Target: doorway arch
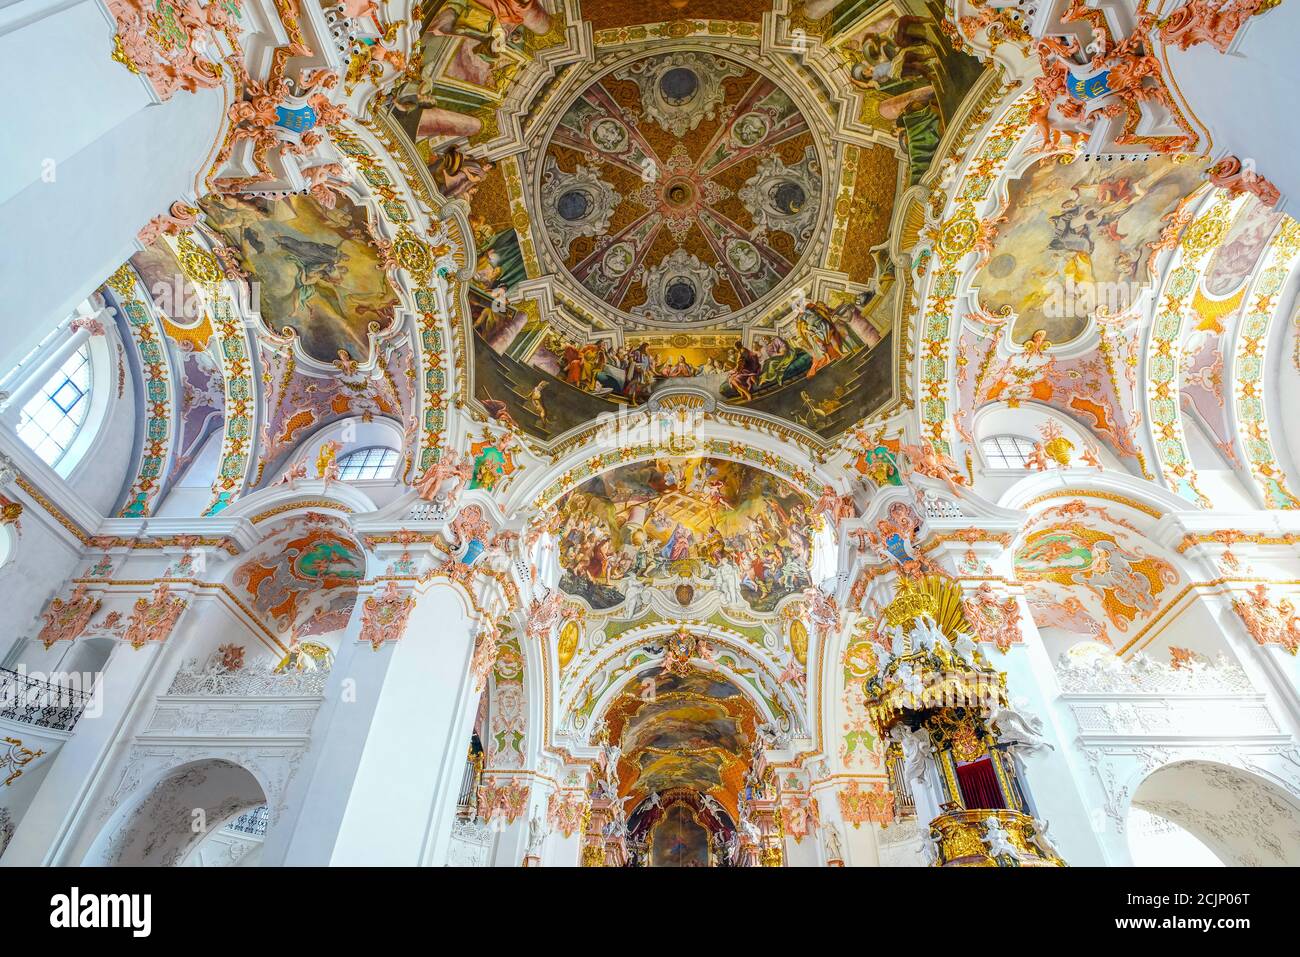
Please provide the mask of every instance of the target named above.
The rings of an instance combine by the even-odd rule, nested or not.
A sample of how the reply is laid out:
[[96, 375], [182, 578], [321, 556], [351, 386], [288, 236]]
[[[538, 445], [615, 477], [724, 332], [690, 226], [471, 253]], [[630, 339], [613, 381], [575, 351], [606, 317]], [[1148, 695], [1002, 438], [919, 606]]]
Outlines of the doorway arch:
[[1131, 805], [1181, 827], [1208, 848], [1223, 863], [1230, 866], [1300, 866], [1300, 798], [1260, 775], [1227, 765], [1204, 760], [1184, 760], [1165, 765], [1146, 776], [1134, 793]]
[[257, 778], [243, 766], [224, 759], [211, 758], [194, 761], [165, 772], [155, 785], [106, 824], [92, 845], [84, 864], [100, 866], [178, 866], [200, 842], [244, 812], [267, 803], [266, 793]]

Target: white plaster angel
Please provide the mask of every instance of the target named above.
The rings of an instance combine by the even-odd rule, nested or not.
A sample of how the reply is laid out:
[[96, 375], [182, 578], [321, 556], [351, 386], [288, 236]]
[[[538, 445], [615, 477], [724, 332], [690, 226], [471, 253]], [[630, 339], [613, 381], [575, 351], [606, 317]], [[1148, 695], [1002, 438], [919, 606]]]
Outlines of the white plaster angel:
[[617, 784], [618, 778], [617, 766], [622, 753], [621, 746], [612, 742], [602, 744], [598, 757], [599, 767], [603, 775], [604, 783]]
[[961, 632], [953, 643], [954, 653], [963, 661], [973, 668], [978, 668], [977, 655], [977, 646], [971, 635], [966, 632]]
[[1035, 817], [1033, 821], [1035, 832], [1035, 842], [1040, 850], [1048, 857], [1061, 858], [1050, 837], [1048, 820]]
[[914, 672], [909, 662], [903, 661], [896, 669], [895, 676], [900, 682], [903, 690], [910, 695], [919, 697], [925, 688], [920, 676]]
[[704, 809], [709, 811], [718, 821], [723, 821], [728, 819], [721, 804], [711, 794], [701, 794], [701, 802]]
[[912, 632], [913, 643], [917, 650], [933, 651], [938, 650], [946, 650], [951, 651], [951, 646], [943, 632], [933, 617], [927, 614], [920, 616]]
[[890, 650], [893, 657], [902, 657], [907, 652], [907, 638], [901, 625], [892, 625], [884, 629], [885, 633], [891, 636], [892, 640]]
[[823, 829], [823, 842], [827, 861], [843, 861], [841, 841], [838, 830], [833, 823], [827, 823]]
[[932, 753], [928, 737], [925, 732], [918, 730], [910, 730], [899, 724], [889, 731], [891, 739], [900, 745], [902, 752], [902, 769], [904, 780], [910, 784], [925, 784], [925, 764], [927, 755]]
[[1016, 701], [1015, 707], [995, 705], [989, 715], [989, 723], [997, 725], [999, 743], [1027, 754], [1034, 754], [1044, 749], [1053, 750], [1054, 746], [1044, 740], [1042, 735], [1043, 727], [1042, 719], [1032, 714], [1021, 701]]
[[529, 823], [526, 856], [533, 857], [540, 857], [541, 848], [548, 832], [545, 824], [539, 814], [535, 811]]
[[885, 670], [894, 659], [894, 655], [885, 644], [874, 642], [873, 647], [876, 656], [877, 674], [882, 676], [882, 681]]
[[991, 815], [985, 819], [986, 831], [986, 841], [991, 856], [996, 857], [1007, 855], [1015, 859], [1019, 859], [1019, 851], [1011, 842], [1009, 834], [999, 818], [995, 815]]

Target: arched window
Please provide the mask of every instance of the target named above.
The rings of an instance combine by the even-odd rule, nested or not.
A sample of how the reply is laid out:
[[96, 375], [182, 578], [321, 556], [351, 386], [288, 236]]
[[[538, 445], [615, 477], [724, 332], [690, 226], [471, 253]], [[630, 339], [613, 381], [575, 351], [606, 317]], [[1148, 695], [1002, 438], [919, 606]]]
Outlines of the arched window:
[[390, 448], [379, 446], [373, 446], [353, 451], [339, 461], [340, 478], [345, 481], [372, 480], [381, 480], [390, 478], [399, 459], [398, 452]]
[[22, 407], [17, 428], [18, 436], [52, 468], [63, 458], [85, 421], [89, 407], [92, 376], [89, 345], [84, 345], [66, 359], [59, 368]]
[[983, 439], [981, 445], [983, 453], [989, 467], [996, 469], [1028, 469], [1028, 457], [1033, 451], [1035, 444], [1033, 440], [1017, 435], [1005, 434], [992, 436]]

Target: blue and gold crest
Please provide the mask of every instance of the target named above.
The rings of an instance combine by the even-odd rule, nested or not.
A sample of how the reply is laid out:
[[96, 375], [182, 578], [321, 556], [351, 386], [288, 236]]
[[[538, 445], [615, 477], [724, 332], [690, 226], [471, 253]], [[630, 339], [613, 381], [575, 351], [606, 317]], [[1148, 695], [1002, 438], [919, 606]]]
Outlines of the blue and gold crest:
[[301, 133], [312, 129], [317, 121], [317, 115], [315, 109], [309, 105], [305, 105], [294, 110], [283, 106], [276, 106], [276, 112], [277, 116], [276, 125], [296, 133]]
[[1102, 97], [1112, 92], [1108, 84], [1108, 71], [1104, 71], [1082, 79], [1070, 71], [1067, 85], [1068, 91], [1076, 100], [1088, 100]]

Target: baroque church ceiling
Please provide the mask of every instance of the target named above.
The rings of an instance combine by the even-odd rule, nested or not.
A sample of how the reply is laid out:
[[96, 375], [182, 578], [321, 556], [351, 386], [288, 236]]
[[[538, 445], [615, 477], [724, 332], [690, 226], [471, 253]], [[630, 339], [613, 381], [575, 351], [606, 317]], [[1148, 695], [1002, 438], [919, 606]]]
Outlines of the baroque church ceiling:
[[[559, 591], [575, 616], [556, 649], [555, 735], [585, 742], [603, 719], [625, 752], [618, 773], [624, 793], [696, 789], [734, 810], [742, 757], [762, 723], [799, 738], [822, 733], [807, 684], [825, 664], [813, 621], [814, 539], [828, 519], [887, 513], [855, 543], [887, 563], [917, 560], [913, 539], [927, 498], [905, 484], [899, 460], [933, 455], [950, 489], [975, 483], [980, 415], [1034, 410], [1041, 467], [1105, 467], [1157, 482], [1194, 507], [1220, 494], [1197, 470], [1241, 469], [1266, 507], [1300, 506], [1269, 438], [1257, 371], [1280, 280], [1300, 257], [1296, 224], [1259, 201], [1207, 183], [1207, 159], [1175, 152], [1094, 157], [1045, 136], [1035, 120], [1036, 94], [932, 0], [475, 0], [404, 8], [410, 18], [354, 17], [340, 113], [326, 123], [336, 158], [293, 184], [246, 179], [261, 158], [251, 143], [223, 153], [182, 226], [156, 234], [107, 287], [129, 316], [148, 303], [165, 341], [139, 336], [138, 370], [174, 380], [174, 409], [156, 399], [150, 454], [120, 514], [141, 518], [213, 450], [207, 515], [218, 515], [244, 494], [307, 475], [339, 422], [385, 423], [402, 453], [395, 477], [408, 486], [457, 453], [466, 455], [469, 489], [553, 537]], [[1032, 607], [1067, 631], [1108, 644], [1140, 630], [1185, 583], [1125, 518], [1044, 512], [1013, 552]], [[350, 614], [363, 561], [355, 536], [324, 521], [268, 525], [267, 547], [241, 558], [234, 587], [270, 633], [309, 637]], [[718, 671], [681, 676], [658, 665], [683, 618], [712, 645]], [[611, 420], [670, 427], [671, 437], [607, 442]], [[850, 714], [840, 741], [845, 754], [866, 762], [865, 722]], [[329, 107], [302, 97], [276, 124], [314, 123]], [[627, 690], [649, 677], [661, 683], [654, 708]], [[403, 552], [387, 571], [412, 571]]]

